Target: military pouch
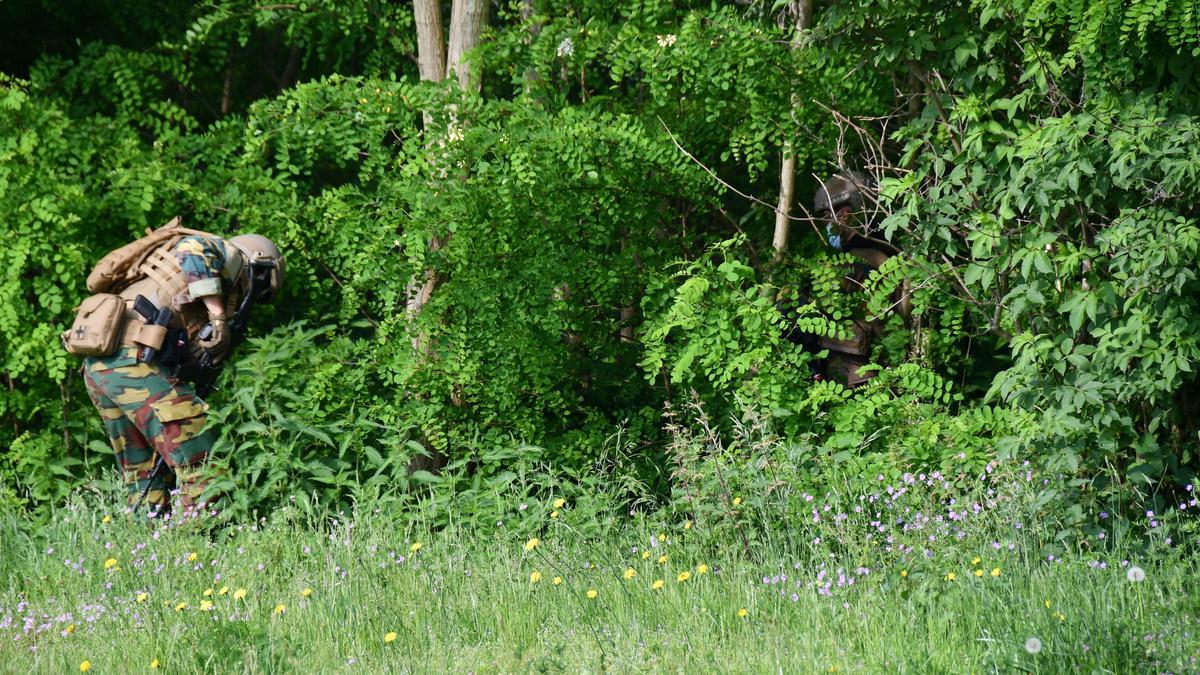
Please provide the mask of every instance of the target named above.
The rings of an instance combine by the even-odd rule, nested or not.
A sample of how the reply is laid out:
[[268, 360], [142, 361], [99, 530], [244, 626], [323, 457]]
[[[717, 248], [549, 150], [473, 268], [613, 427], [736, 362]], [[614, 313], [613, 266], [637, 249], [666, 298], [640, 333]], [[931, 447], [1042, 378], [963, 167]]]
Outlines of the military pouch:
[[126, 304], [118, 295], [100, 293], [85, 299], [78, 308], [72, 327], [60, 336], [65, 351], [78, 356], [108, 356], [117, 350], [123, 330], [126, 316]]

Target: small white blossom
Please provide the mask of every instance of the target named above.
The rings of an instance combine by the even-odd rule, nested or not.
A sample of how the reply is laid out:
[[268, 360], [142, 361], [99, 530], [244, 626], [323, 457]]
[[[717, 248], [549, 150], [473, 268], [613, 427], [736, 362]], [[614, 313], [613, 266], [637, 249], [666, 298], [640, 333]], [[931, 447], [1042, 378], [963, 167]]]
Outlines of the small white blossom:
[[559, 45], [556, 51], [558, 57], [562, 58], [571, 56], [574, 52], [574, 43], [570, 37], [565, 37]]
[[665, 35], [660, 35], [656, 36], [657, 44], [661, 47], [669, 47], [673, 45], [676, 40], [676, 36], [672, 34]]

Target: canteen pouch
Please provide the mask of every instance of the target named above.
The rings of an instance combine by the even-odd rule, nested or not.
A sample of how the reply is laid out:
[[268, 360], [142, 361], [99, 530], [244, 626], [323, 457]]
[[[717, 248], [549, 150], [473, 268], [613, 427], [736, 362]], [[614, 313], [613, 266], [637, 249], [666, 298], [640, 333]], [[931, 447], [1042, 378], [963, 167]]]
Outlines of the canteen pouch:
[[115, 352], [120, 342], [126, 316], [126, 306], [124, 300], [115, 294], [100, 293], [85, 299], [78, 308], [72, 328], [61, 335], [63, 347], [69, 353], [79, 356], [106, 356]]

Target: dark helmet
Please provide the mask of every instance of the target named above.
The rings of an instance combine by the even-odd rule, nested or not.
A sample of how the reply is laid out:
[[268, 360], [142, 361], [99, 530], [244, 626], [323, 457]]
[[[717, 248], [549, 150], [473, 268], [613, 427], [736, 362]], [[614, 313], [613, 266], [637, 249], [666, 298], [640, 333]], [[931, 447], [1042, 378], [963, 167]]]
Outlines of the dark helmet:
[[813, 202], [814, 216], [825, 223], [829, 241], [834, 248], [841, 249], [855, 236], [856, 232], [854, 225], [847, 216], [856, 215], [856, 220], [865, 221], [862, 215], [864, 211], [864, 192], [873, 191], [875, 187], [868, 177], [858, 171], [845, 171], [834, 175], [817, 189]]

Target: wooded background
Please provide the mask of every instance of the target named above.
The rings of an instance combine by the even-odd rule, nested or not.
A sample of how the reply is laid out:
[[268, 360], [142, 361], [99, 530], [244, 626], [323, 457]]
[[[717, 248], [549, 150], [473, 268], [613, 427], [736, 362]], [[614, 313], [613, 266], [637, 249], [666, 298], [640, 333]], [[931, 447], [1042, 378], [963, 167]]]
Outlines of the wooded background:
[[[243, 509], [302, 492], [338, 500], [367, 484], [430, 485], [460, 469], [462, 492], [540, 465], [574, 477], [629, 480], [631, 496], [669, 493], [667, 422], [712, 425], [736, 463], [747, 454], [746, 420], [809, 481], [831, 467], [868, 480], [913, 469], [979, 473], [995, 458], [1022, 457], [1070, 476], [1065, 511], [1103, 504], [1127, 510], [1167, 503], [1196, 467], [1200, 343], [1198, 79], [1200, 12], [1191, 0], [1064, 0], [697, 2], [658, 0], [312, 0], [286, 3], [11, 0], [0, 6], [0, 360], [0, 502], [36, 510], [114, 469], [73, 360], [57, 346], [91, 266], [103, 253], [180, 213], [190, 226], [222, 233], [258, 232], [276, 239], [287, 254], [288, 284], [283, 300], [255, 320], [255, 335], [213, 402], [223, 480]], [[819, 181], [842, 168], [863, 170], [881, 182], [873, 208], [882, 233], [902, 251], [868, 282], [868, 311], [881, 314], [901, 281], [912, 290], [912, 321], [892, 317], [872, 356], [884, 369], [869, 385], [853, 391], [811, 378], [809, 354], [785, 337], [789, 330], [836, 331], [864, 301], [836, 291], [844, 257], [828, 248], [808, 209]], [[812, 302], [783, 312], [779, 300], [798, 289]]]

